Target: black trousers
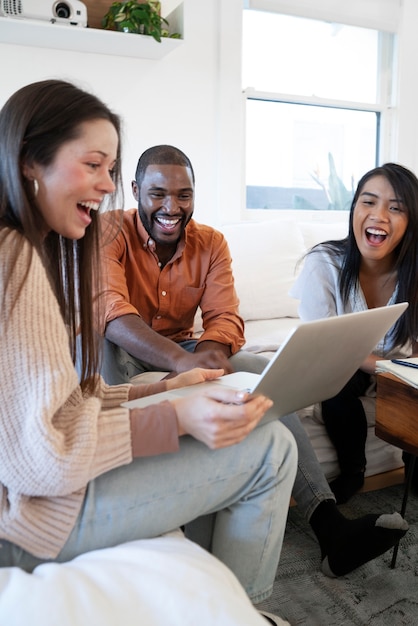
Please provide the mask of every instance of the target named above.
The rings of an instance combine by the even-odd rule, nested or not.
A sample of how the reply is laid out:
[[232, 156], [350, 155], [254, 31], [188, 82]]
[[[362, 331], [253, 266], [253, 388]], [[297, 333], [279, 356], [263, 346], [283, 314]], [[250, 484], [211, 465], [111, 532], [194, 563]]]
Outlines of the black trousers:
[[366, 465], [365, 446], [367, 435], [367, 420], [360, 396], [364, 394], [371, 382], [371, 376], [359, 369], [341, 391], [334, 397], [322, 403], [322, 416], [328, 434], [336, 450], [340, 469], [342, 474], [352, 474], [364, 471]]

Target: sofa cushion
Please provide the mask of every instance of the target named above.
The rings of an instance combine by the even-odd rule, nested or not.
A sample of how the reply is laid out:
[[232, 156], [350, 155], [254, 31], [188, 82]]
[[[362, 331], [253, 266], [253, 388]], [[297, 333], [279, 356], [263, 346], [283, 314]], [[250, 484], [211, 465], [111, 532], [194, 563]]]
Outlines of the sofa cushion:
[[301, 323], [300, 318], [283, 318], [279, 319], [256, 320], [250, 320], [245, 323], [245, 336], [246, 342], [243, 349], [256, 353], [270, 353], [266, 356], [272, 356], [272, 353], [276, 352], [293, 329]]
[[305, 248], [301, 231], [296, 222], [279, 220], [268, 222], [248, 222], [221, 226], [230, 248], [236, 289], [240, 300], [240, 313], [244, 320], [271, 319], [285, 317], [297, 317], [297, 301], [287, 294], [296, 276], [297, 263], [302, 256]]
[[226, 626], [263, 626], [264, 620], [253, 607], [235, 576], [217, 559], [187, 539], [179, 531], [153, 539], [134, 541], [111, 548], [93, 551], [64, 564], [48, 563], [39, 565], [31, 575], [17, 568], [0, 568], [0, 624], [10, 626], [57, 626], [137, 626], [141, 624], [149, 626]]
[[344, 212], [345, 217], [341, 221], [337, 221], [328, 223], [311, 221], [303, 221], [299, 222], [299, 227], [301, 231], [305, 249], [308, 250], [315, 245], [324, 241], [335, 239], [342, 239], [348, 234], [348, 213]]

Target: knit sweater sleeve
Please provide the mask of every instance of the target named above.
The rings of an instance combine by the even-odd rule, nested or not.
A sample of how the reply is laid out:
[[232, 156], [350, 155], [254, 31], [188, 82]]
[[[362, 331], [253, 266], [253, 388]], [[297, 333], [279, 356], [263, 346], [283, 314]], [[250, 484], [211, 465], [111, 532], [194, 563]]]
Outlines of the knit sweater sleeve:
[[[130, 410], [130, 418], [132, 449], [133, 456], [151, 456], [175, 452], [179, 450], [179, 441], [177, 415], [172, 403], [165, 401], [147, 407]], [[168, 383], [165, 380], [148, 384], [140, 384], [135, 386], [135, 397], [139, 398], [166, 391]], [[104, 403], [112, 402], [118, 390], [122, 385], [115, 387], [109, 386], [100, 378], [98, 387], [98, 391]], [[109, 391], [112, 396], [109, 400]]]
[[[132, 460], [131, 431], [128, 410], [119, 405], [128, 398], [129, 385], [104, 389], [104, 398], [83, 396], [69, 351], [68, 336], [59, 308], [40, 258], [27, 241], [22, 236], [20, 255], [12, 268], [7, 251], [7, 237], [0, 249], [0, 302], [3, 320], [0, 331], [0, 362], [3, 375], [0, 391], [0, 481], [11, 492], [29, 496], [63, 496], [84, 488], [89, 481], [98, 475]], [[17, 237], [16, 232], [8, 237]]]

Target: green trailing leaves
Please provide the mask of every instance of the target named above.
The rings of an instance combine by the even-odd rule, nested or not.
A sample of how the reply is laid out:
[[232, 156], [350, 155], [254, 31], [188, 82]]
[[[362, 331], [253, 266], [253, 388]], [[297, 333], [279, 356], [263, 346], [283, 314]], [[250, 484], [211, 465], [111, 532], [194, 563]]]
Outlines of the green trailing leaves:
[[105, 29], [152, 36], [157, 42], [161, 42], [162, 37], [180, 38], [180, 34], [176, 33], [170, 35], [168, 31], [169, 24], [167, 20], [161, 17], [159, 12], [160, 6], [160, 2], [149, 2], [139, 3], [135, 0], [130, 0], [126, 2], [113, 2], [108, 11], [103, 18], [101, 26]]

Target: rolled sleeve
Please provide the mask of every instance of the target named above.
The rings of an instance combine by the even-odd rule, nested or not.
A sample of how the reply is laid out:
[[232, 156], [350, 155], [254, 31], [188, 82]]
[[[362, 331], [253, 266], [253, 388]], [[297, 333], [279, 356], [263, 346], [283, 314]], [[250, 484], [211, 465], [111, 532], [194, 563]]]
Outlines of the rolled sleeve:
[[179, 448], [179, 441], [177, 420], [177, 416], [174, 407], [167, 401], [158, 404], [152, 405], [142, 409], [135, 409], [130, 412], [132, 444], [132, 453], [134, 457], [143, 457], [176, 452]]

